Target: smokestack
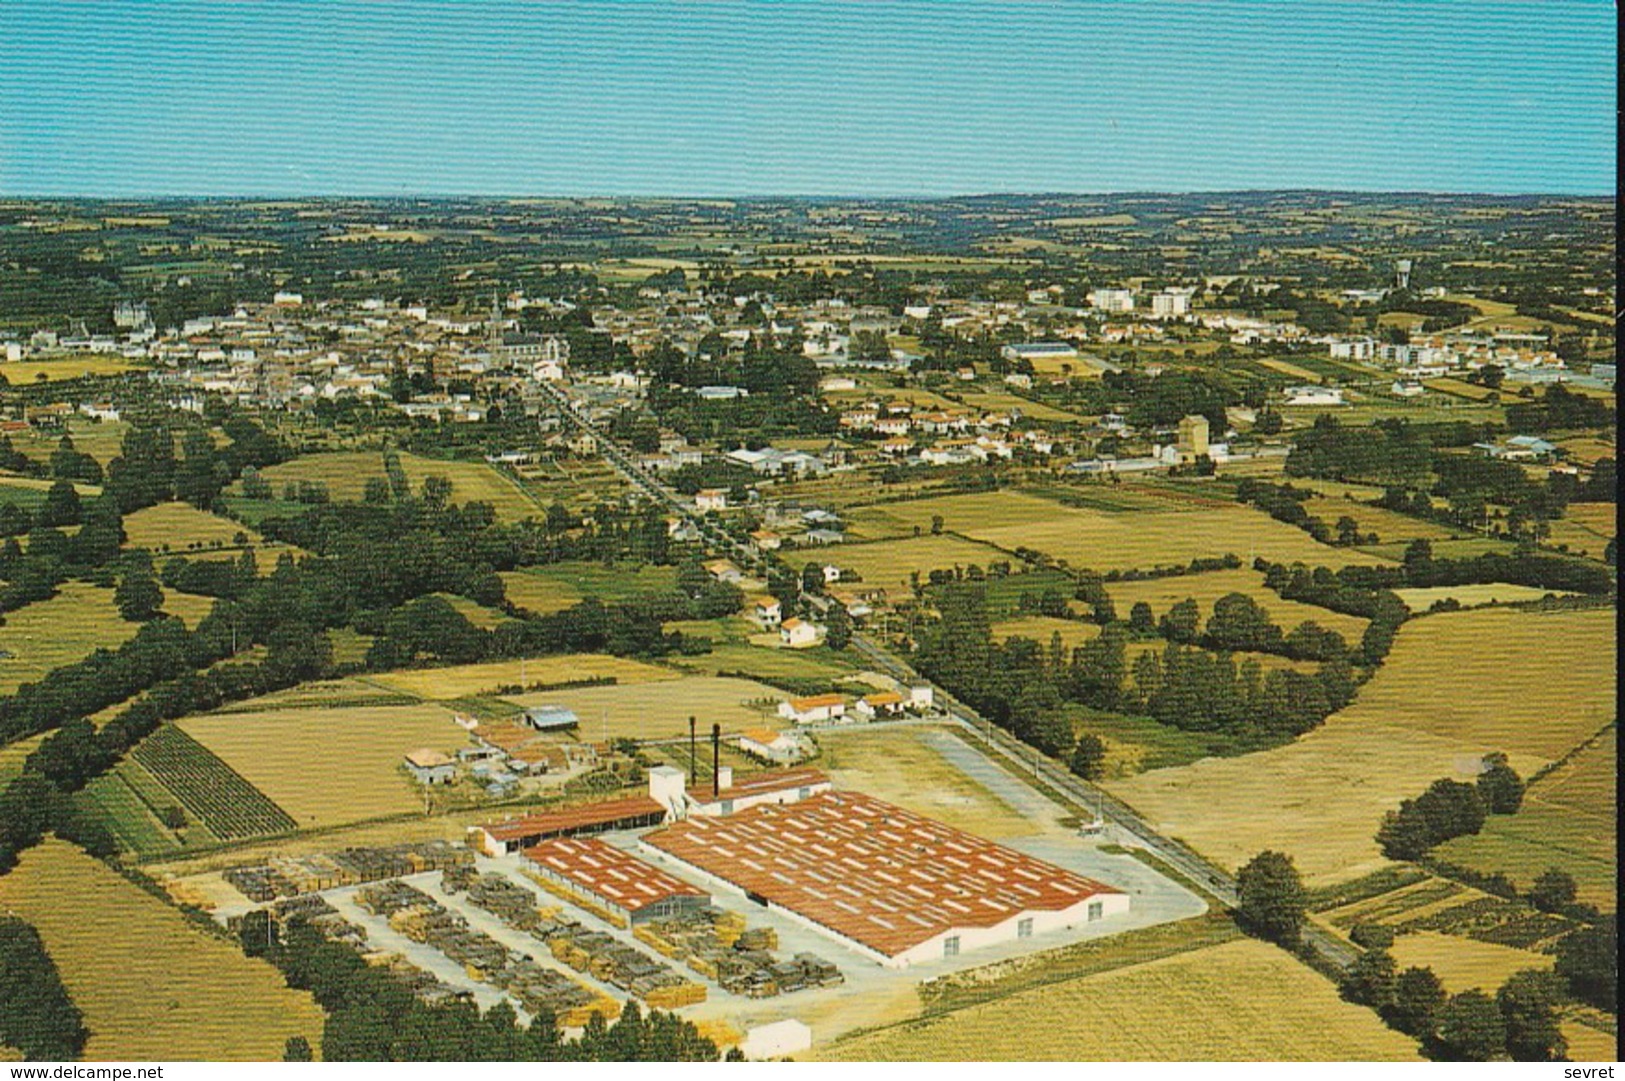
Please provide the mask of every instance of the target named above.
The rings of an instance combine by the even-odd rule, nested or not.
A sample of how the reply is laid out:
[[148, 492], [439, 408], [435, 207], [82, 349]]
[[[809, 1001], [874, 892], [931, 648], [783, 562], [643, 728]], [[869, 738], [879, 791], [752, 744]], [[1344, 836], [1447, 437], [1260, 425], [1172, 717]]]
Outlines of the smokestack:
[[719, 798], [720, 793], [720, 777], [719, 773], [720, 763], [720, 723], [713, 723], [712, 730], [713, 772], [713, 799]]
[[689, 777], [691, 782], [697, 781], [697, 751], [696, 718], [692, 715], [688, 718], [690, 733], [690, 766]]

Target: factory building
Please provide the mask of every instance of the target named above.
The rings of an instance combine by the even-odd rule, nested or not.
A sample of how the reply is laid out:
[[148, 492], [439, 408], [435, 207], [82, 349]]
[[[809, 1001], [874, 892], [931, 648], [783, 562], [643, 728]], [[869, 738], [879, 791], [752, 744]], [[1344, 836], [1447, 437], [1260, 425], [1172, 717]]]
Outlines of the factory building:
[[888, 967], [901, 968], [1109, 918], [1129, 910], [1127, 893], [860, 793], [825, 791], [789, 805], [757, 805], [725, 817], [693, 816], [645, 835], [641, 845], [700, 878], [744, 894], [751, 901], [783, 912]]
[[536, 845], [546, 839], [652, 826], [661, 822], [667, 816], [667, 807], [650, 796], [645, 795], [497, 821], [469, 828], [470, 844], [486, 854], [494, 857], [511, 854]]
[[710, 894], [594, 837], [561, 837], [544, 841], [523, 851], [531, 872], [542, 882], [609, 914], [627, 926], [704, 909], [710, 905]]

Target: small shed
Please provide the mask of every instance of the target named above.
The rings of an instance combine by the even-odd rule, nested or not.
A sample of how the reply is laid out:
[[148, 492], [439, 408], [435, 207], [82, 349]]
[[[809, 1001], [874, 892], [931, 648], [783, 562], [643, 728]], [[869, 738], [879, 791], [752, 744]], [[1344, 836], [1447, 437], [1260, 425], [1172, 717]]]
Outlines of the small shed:
[[403, 759], [408, 770], [419, 783], [426, 785], [448, 784], [455, 778], [455, 761], [443, 753], [430, 749], [419, 749], [407, 753]]
[[796, 1019], [786, 1019], [749, 1029], [740, 1046], [741, 1051], [748, 1060], [758, 1061], [784, 1058], [810, 1049], [812, 1045], [812, 1033], [810, 1027]]
[[576, 713], [568, 708], [556, 705], [541, 705], [524, 709], [518, 718], [521, 723], [538, 731], [546, 732], [571, 730], [579, 727], [579, 719]]

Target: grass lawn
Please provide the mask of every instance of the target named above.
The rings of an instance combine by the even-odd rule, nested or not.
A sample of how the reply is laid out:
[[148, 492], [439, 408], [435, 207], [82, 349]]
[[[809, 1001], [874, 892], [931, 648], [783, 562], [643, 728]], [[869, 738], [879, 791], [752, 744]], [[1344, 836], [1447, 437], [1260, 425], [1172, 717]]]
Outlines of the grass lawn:
[[6, 614], [4, 626], [0, 626], [0, 649], [11, 655], [0, 659], [0, 694], [12, 694], [23, 682], [35, 682], [54, 669], [83, 659], [98, 648], [115, 649], [138, 632], [140, 624], [123, 620], [113, 602], [113, 590], [71, 580], [61, 585], [56, 596]]
[[673, 667], [696, 674], [713, 675], [723, 673], [740, 674], [770, 682], [779, 679], [836, 681], [852, 675], [859, 661], [855, 654], [841, 652], [822, 646], [805, 649], [772, 649], [738, 640], [727, 640], [716, 643], [710, 653], [691, 656], [674, 656], [668, 660]]
[[451, 710], [437, 705], [422, 704], [403, 707], [310, 708], [202, 716], [179, 722], [184, 730], [286, 811], [303, 827], [329, 826], [422, 808], [422, 795], [401, 769], [403, 754], [424, 747], [450, 753], [469, 743], [466, 733], [451, 722]]
[[1076, 732], [1091, 734], [1101, 739], [1107, 749], [1105, 768], [1107, 777], [1124, 777], [1150, 770], [1182, 765], [1229, 751], [1229, 741], [1220, 734], [1186, 732], [1149, 718], [1106, 712], [1078, 704], [1070, 704], [1065, 708]]
[[861, 728], [825, 730], [817, 735], [822, 754], [818, 764], [829, 772], [837, 787], [864, 792], [933, 819], [992, 840], [1029, 836], [1043, 831], [1045, 824], [1028, 819], [948, 760], [926, 740], [924, 731], [914, 728], [867, 730]]
[[1333, 983], [1265, 943], [1241, 940], [1033, 989], [967, 1008], [855, 1036], [832, 1045], [822, 1057], [855, 1061], [1232, 1061], [1291, 1059], [1301, 1061], [1417, 1061], [1415, 1042], [1385, 1026], [1370, 1010], [1342, 1001]]
[[17, 868], [0, 879], [0, 906], [34, 924], [91, 1033], [83, 1054], [86, 1061], [280, 1060], [286, 1039], [301, 1034], [318, 1049], [325, 1016], [308, 993], [288, 989], [280, 973], [265, 961], [248, 958], [238, 947], [192, 927], [179, 911], [147, 893], [71, 845], [53, 840], [24, 853]]
[[1471, 778], [1485, 752], [1504, 750], [1525, 776], [1588, 738], [1613, 718], [1613, 612], [1524, 613], [1500, 608], [1424, 617], [1401, 628], [1390, 656], [1353, 704], [1292, 744], [1234, 758], [1211, 759], [1109, 783], [1112, 790], [1162, 828], [1232, 869], [1266, 847], [1291, 853], [1311, 886], [1327, 885], [1385, 867], [1373, 837], [1384, 814], [1440, 777]]

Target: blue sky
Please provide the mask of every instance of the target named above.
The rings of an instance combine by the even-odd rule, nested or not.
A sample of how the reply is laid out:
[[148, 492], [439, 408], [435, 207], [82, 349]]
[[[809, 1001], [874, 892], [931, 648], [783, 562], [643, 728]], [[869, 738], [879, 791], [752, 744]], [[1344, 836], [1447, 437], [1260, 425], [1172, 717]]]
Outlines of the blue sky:
[[819, 3], [350, 2], [2, 2], [0, 6], [0, 194], [160, 195], [164, 194], [911, 195], [1025, 191], [1169, 191], [1302, 187], [1377, 190], [1610, 193], [1615, 189], [1615, 13], [1611, 3], [1309, 3], [894, 3], [829, 0]]

